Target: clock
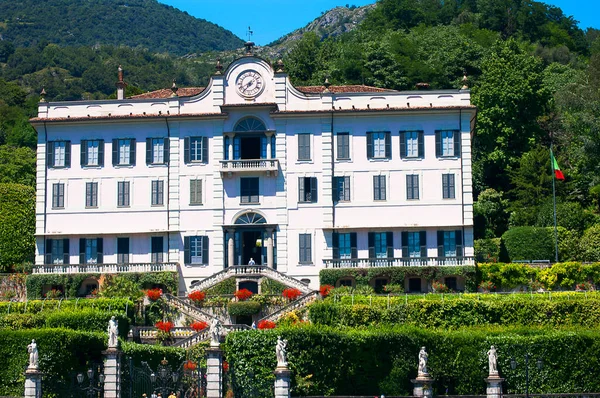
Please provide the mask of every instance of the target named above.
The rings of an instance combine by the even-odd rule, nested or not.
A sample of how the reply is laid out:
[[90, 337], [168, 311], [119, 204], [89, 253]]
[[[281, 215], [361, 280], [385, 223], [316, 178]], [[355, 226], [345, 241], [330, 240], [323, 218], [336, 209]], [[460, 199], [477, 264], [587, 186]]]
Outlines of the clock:
[[257, 72], [253, 70], [248, 70], [243, 72], [237, 77], [236, 84], [237, 89], [240, 94], [245, 97], [254, 97], [258, 95], [263, 91], [264, 87], [264, 82], [262, 76]]

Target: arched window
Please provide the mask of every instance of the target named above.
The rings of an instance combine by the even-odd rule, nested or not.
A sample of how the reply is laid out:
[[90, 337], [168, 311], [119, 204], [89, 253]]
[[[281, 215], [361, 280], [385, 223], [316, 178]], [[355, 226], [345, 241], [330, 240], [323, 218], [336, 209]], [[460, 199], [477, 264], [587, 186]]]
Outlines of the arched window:
[[251, 212], [249, 212], [242, 215], [236, 219], [235, 224], [239, 225], [258, 224], [266, 224], [266, 219], [261, 215], [257, 213]]
[[258, 119], [253, 117], [248, 117], [239, 121], [235, 126], [234, 131], [236, 132], [259, 131], [265, 131], [266, 127], [264, 123]]

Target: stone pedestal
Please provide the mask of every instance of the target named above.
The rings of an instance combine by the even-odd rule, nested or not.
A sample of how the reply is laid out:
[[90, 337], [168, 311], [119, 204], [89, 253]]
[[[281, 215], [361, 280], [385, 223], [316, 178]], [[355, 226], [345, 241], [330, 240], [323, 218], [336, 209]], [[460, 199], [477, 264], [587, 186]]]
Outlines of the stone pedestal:
[[415, 379], [410, 380], [414, 384], [413, 391], [413, 396], [417, 397], [432, 398], [433, 396], [433, 390], [432, 385], [434, 380], [428, 375], [420, 375]]
[[502, 398], [502, 382], [505, 380], [496, 375], [492, 375], [485, 379], [487, 386], [486, 393], [488, 398]]
[[121, 358], [122, 352], [116, 348], [110, 348], [102, 352], [105, 360], [103, 373], [105, 377], [104, 388], [104, 398], [120, 398], [121, 386]]
[[42, 373], [37, 369], [27, 369], [25, 373], [25, 387], [24, 398], [42, 398]]
[[223, 351], [218, 347], [212, 347], [212, 346], [206, 349], [207, 361], [207, 375], [206, 398], [222, 398], [223, 372]]
[[275, 370], [275, 387], [274, 394], [275, 398], [290, 398], [290, 387], [291, 371], [286, 367], [277, 367]]

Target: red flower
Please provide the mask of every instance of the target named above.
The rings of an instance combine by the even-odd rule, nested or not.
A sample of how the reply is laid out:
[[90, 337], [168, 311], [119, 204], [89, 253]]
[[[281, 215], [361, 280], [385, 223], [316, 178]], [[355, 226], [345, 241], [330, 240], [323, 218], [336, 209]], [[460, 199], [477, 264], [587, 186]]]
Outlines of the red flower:
[[208, 325], [206, 322], [200, 321], [196, 321], [191, 324], [191, 328], [198, 332], [208, 327]]
[[184, 370], [192, 371], [196, 370], [197, 366], [198, 365], [194, 362], [190, 360], [189, 360], [185, 362], [183, 366]]
[[155, 326], [156, 328], [166, 333], [171, 333], [169, 332], [173, 329], [174, 325], [172, 322], [166, 321], [160, 321], [155, 324]]
[[151, 301], [155, 301], [159, 299], [162, 295], [162, 289], [156, 288], [154, 289], [150, 289], [146, 291], [146, 295]]
[[257, 324], [258, 329], [272, 329], [276, 327], [276, 326], [275, 322], [267, 320], [261, 320], [260, 322], [259, 320], [258, 326]]
[[224, 372], [228, 372], [229, 368], [229, 365], [227, 361], [223, 361], [222, 367], [223, 365], [223, 370]]
[[283, 296], [284, 297], [291, 301], [296, 299], [297, 298], [302, 294], [300, 290], [295, 288], [287, 288], [285, 289], [284, 289], [282, 294]]
[[322, 285], [320, 288], [320, 295], [323, 297], [327, 297], [332, 289], [334, 288], [334, 286], [326, 284], [327, 285]]
[[253, 294], [250, 290], [246, 289], [242, 289], [235, 292], [234, 295], [239, 301], [244, 301], [250, 298]]
[[206, 294], [207, 293], [197, 290], [196, 290], [189, 293], [188, 296], [189, 299], [196, 303], [200, 303], [200, 302], [204, 301]]

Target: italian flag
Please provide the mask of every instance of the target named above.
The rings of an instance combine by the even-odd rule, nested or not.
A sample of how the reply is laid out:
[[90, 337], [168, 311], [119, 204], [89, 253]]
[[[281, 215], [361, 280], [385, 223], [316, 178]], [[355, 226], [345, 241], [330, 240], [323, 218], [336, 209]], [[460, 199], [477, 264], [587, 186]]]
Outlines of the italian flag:
[[565, 177], [563, 173], [560, 169], [558, 164], [551, 150], [551, 159], [553, 171], [554, 171], [555, 177], [558, 180], [565, 180]]

